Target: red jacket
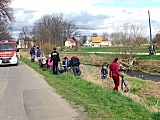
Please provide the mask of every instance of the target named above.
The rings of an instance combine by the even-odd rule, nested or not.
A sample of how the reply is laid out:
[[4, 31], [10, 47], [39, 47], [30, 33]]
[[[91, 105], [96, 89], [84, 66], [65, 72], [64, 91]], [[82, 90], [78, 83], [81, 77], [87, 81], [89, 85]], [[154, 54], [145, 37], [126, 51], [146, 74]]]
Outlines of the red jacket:
[[116, 62], [112, 62], [110, 65], [109, 77], [113, 77], [113, 76], [117, 77], [120, 76], [119, 67], [118, 63]]

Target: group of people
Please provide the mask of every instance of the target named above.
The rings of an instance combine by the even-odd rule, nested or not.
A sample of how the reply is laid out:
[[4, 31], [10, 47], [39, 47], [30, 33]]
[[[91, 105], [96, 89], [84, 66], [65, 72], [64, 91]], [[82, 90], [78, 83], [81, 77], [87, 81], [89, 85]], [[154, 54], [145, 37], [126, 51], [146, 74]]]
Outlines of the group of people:
[[[73, 55], [70, 60], [66, 56], [62, 59], [62, 63], [60, 60], [59, 53], [57, 52], [55, 47], [53, 48], [53, 52], [50, 53], [48, 57], [49, 58], [46, 58], [44, 53], [41, 54], [39, 47], [37, 47], [37, 52], [35, 52], [35, 46], [34, 46], [30, 49], [31, 61], [32, 62], [34, 62], [35, 56], [36, 54], [38, 61], [38, 62], [41, 66], [43, 70], [46, 70], [46, 68], [49, 68], [49, 70], [52, 70], [54, 75], [57, 75], [58, 73], [69, 72], [72, 70], [74, 75], [76, 76], [80, 76], [81, 75], [81, 71], [79, 67], [80, 63], [80, 61], [76, 54], [73, 54]], [[106, 65], [102, 65], [101, 74], [101, 79], [104, 80], [104, 79], [108, 79], [108, 76], [113, 79], [114, 83], [115, 86], [114, 86], [113, 90], [118, 91], [118, 88], [120, 84], [120, 77], [122, 78], [121, 87], [122, 87], [123, 82], [127, 91], [128, 89], [127, 84], [126, 84], [124, 79], [124, 75], [120, 73], [119, 69], [118, 58], [115, 58], [113, 62], [109, 65], [109, 63], [106, 67]]]
[[48, 59], [43, 52], [42, 54], [39, 47], [38, 46], [36, 51], [34, 45], [30, 50], [31, 62], [34, 62], [35, 60], [35, 56], [37, 57], [39, 65], [41, 66], [44, 71], [48, 68], [50, 70], [52, 70], [54, 75], [57, 75], [58, 73], [69, 72], [72, 70], [74, 75], [76, 76], [80, 76], [81, 75], [81, 71], [79, 67], [80, 63], [80, 61], [76, 54], [73, 54], [73, 55], [69, 61], [69, 58], [65, 56], [62, 60], [61, 62], [59, 54], [54, 46], [53, 51], [54, 52], [52, 52], [48, 55]]
[[114, 86], [113, 90], [118, 91], [118, 88], [120, 84], [120, 76], [122, 80], [121, 81], [121, 88], [123, 91], [123, 83], [125, 86], [124, 92], [128, 92], [128, 90], [129, 90], [127, 85], [124, 79], [124, 76], [121, 72], [120, 74], [120, 69], [118, 61], [118, 58], [115, 58], [113, 62], [111, 62], [110, 66], [109, 64], [107, 65], [102, 65], [101, 72], [101, 79], [104, 80], [104, 79], [108, 80], [108, 76], [113, 79], [114, 83], [115, 86]]

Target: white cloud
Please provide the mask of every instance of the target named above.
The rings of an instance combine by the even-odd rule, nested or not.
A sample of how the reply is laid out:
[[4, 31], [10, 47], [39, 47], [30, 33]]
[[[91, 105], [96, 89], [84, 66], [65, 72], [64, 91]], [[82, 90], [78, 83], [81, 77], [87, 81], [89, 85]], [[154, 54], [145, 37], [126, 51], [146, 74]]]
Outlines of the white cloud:
[[[99, 33], [99, 31], [101, 32], [106, 29], [107, 30], [111, 31], [111, 27], [116, 23], [121, 23], [125, 21], [132, 21], [137, 20], [142, 21], [146, 24], [147, 28], [146, 32], [149, 32], [148, 21], [148, 10], [150, 10], [152, 25], [153, 26], [152, 30], [154, 34], [159, 30], [160, 26], [160, 19], [158, 11], [160, 10], [160, 7], [156, 6], [157, 5], [153, 2], [160, 3], [160, 0], [150, 0], [146, 1], [140, 0], [122, 0], [124, 1], [118, 0], [13, 0], [11, 5], [14, 9], [15, 11], [15, 15], [17, 23], [15, 24], [17, 28], [21, 28], [25, 26], [29, 26], [33, 25], [33, 23], [44, 15], [47, 14], [58, 13], [62, 13], [68, 18], [66, 19], [70, 19], [76, 23], [77, 24], [84, 34], [88, 32], [90, 33], [94, 31], [95, 32]], [[96, 28], [98, 29], [96, 30], [92, 30]], [[18, 26], [19, 22], [21, 24]], [[136, 3], [138, 2], [139, 4]], [[99, 28], [101, 27], [102, 29]]]
[[69, 13], [75, 11], [73, 12], [77, 12], [87, 8], [90, 4], [91, 0], [82, 0], [78, 1], [72, 0], [64, 1], [66, 0], [13, 0], [13, 2], [12, 6], [15, 8], [22, 8], [30, 10], [39, 11], [43, 12], [42, 13], [63, 12], [67, 13], [67, 12]]

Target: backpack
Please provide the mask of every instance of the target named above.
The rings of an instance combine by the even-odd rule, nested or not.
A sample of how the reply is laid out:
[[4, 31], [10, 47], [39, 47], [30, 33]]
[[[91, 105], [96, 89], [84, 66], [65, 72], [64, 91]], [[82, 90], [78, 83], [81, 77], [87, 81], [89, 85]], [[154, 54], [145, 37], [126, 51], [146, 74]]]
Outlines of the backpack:
[[62, 73], [64, 72], [64, 68], [61, 63], [59, 67], [59, 72]]

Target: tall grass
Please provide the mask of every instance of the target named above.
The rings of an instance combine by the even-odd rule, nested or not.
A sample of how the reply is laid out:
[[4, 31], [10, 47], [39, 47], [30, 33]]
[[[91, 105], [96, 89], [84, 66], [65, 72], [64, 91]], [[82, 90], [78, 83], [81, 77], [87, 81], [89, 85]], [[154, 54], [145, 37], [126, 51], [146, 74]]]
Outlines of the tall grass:
[[151, 113], [143, 106], [139, 103], [135, 102], [131, 99], [122, 95], [120, 92], [110, 90], [110, 89], [103, 88], [97, 85], [92, 83], [85, 80], [80, 77], [76, 77], [74, 76], [70, 73], [66, 73], [55, 75], [54, 75], [48, 71], [43, 71], [41, 70], [36, 62], [34, 63], [29, 60], [22, 57], [22, 61], [43, 75], [48, 83], [54, 88], [55, 88], [57, 93], [58, 93], [72, 103], [73, 103], [84, 108], [85, 111], [91, 119], [96, 120], [149, 120], [153, 119], [154, 120], [158, 120], [160, 117], [159, 113]]

